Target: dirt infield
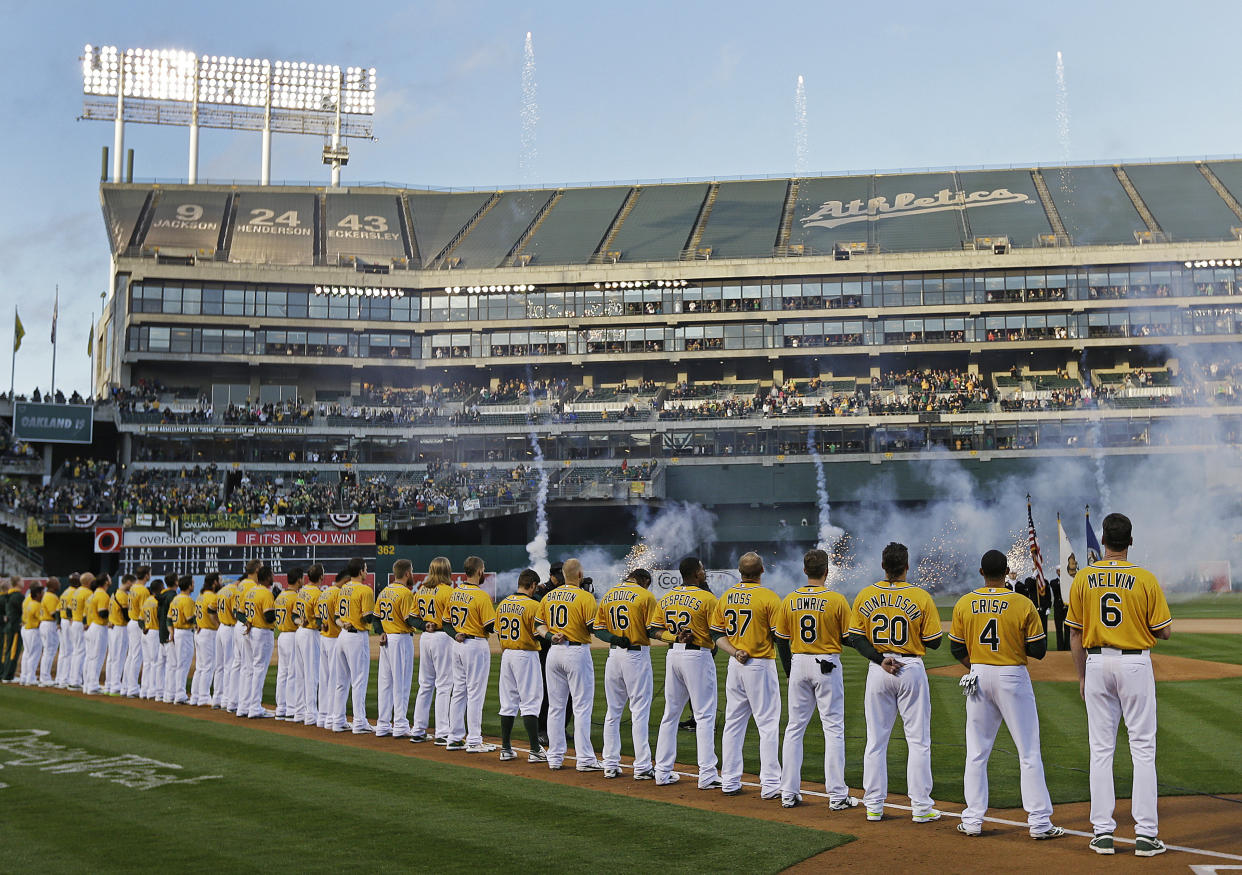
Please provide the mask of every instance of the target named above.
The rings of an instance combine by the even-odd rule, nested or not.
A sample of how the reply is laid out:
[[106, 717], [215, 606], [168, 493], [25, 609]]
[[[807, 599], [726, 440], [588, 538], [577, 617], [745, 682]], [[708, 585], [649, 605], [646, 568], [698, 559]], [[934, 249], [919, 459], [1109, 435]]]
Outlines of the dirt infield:
[[[1162, 654], [1157, 652], [1152, 655], [1153, 672], [1157, 681], [1213, 680], [1224, 678], [1242, 677], [1242, 665], [1216, 662]], [[1071, 652], [1065, 651], [1048, 652], [1043, 660], [1030, 660], [1028, 668], [1033, 681], [1077, 681], [1077, 676]], [[951, 677], [961, 677], [966, 673], [963, 666], [956, 664], [929, 669], [927, 674]]]
[[[746, 787], [739, 797], [724, 798], [717, 792], [700, 792], [690, 777], [669, 788], [625, 778], [605, 780], [600, 773], [578, 773], [569, 766], [554, 773], [542, 764], [527, 764], [524, 757], [502, 764], [495, 754], [450, 753], [429, 743], [417, 745], [395, 739], [332, 733], [303, 725], [272, 721], [243, 721], [225, 712], [125, 699], [98, 699], [100, 706], [138, 708], [221, 723], [235, 723], [253, 729], [398, 755], [438, 761], [533, 779], [853, 835], [858, 840], [803, 862], [792, 870], [809, 873], [844, 866], [860, 870], [1044, 872], [1054, 870], [1124, 871], [1140, 864], [1120, 841], [1115, 858], [1096, 857], [1086, 849], [1087, 838], [1071, 835], [1052, 842], [1034, 842], [1028, 837], [1023, 811], [993, 810], [988, 815], [1020, 825], [985, 823], [983, 837], [968, 838], [956, 833], [957, 817], [947, 816], [935, 823], [915, 825], [902, 810], [888, 809], [884, 822], [868, 822], [861, 807], [843, 812], [830, 812], [825, 799], [808, 796], [806, 805], [785, 810], [776, 802], [760, 800], [757, 788]], [[1140, 862], [1145, 872], [1184, 872], [1192, 864], [1242, 865], [1242, 832], [1236, 828], [1242, 811], [1237, 802], [1204, 796], [1161, 798], [1160, 803], [1161, 835], [1167, 844], [1235, 856], [1223, 858], [1183, 851]], [[1057, 806], [1054, 822], [1067, 828], [1090, 833], [1087, 802]], [[1133, 836], [1133, 828], [1125, 801], [1119, 803], [1117, 837]], [[683, 751], [693, 750], [693, 738], [685, 735], [679, 740]], [[938, 806], [945, 812], [960, 812], [961, 806], [951, 803]], [[46, 690], [49, 695], [80, 696], [68, 691]], [[893, 796], [890, 804], [907, 804], [905, 797]], [[679, 765], [683, 774], [693, 768]]]

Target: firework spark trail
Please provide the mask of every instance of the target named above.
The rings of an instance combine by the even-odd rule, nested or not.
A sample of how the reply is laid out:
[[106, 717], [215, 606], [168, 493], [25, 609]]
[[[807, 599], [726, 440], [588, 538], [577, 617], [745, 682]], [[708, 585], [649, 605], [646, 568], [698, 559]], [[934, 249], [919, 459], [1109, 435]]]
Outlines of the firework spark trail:
[[539, 115], [535, 74], [536, 70], [531, 31], [527, 32], [525, 41], [521, 82], [522, 97], [521, 106], [521, 148], [519, 162], [519, 169], [522, 183], [530, 183], [534, 181], [538, 153], [536, 140], [537, 126]]
[[[1101, 437], [1101, 424], [1098, 419], [1091, 421], [1088, 427], [1088, 435], [1091, 445], [1097, 493], [1102, 501], [1102, 506], [1109, 509], [1112, 505], [1111, 493], [1104, 472], [1104, 449]], [[1084, 348], [1080, 360], [1080, 368], [1083, 376], [1089, 383], [1090, 373], [1086, 361], [1086, 352]]]
[[529, 433], [529, 439], [539, 478], [539, 484], [536, 496], [536, 534], [534, 539], [527, 544], [529, 566], [539, 574], [541, 580], [547, 580], [550, 567], [548, 556], [548, 532], [547, 503], [549, 480], [542, 449], [536, 431], [533, 426], [536, 414], [533, 381], [531, 371], [527, 368], [528, 418], [532, 426]]
[[[1068, 99], [1068, 94], [1062, 53], [1058, 50], [1056, 65], [1056, 121], [1061, 163], [1066, 165], [1070, 159], [1071, 141], [1070, 136], [1070, 113]], [[1067, 196], [1071, 194], [1071, 187], [1067, 170], [1063, 168], [1060, 173], [1062, 192]]]
[[808, 170], [809, 147], [806, 94], [804, 77], [800, 74], [797, 79], [794, 104], [794, 136], [795, 158], [795, 174], [801, 176]]
[[815, 467], [818, 514], [817, 523], [817, 548], [826, 551], [830, 556], [829, 577], [829, 584], [837, 582], [843, 570], [836, 548], [845, 532], [842, 528], [832, 524], [830, 517], [830, 506], [824, 467], [816, 442], [816, 429], [811, 428], [807, 436], [807, 448]]

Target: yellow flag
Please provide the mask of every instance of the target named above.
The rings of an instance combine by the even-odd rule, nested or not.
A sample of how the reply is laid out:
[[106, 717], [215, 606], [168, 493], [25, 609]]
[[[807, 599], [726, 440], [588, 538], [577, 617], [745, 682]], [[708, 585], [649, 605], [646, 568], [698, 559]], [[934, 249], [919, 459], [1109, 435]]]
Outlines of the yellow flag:
[[94, 332], [92, 327], [88, 335], [87, 357], [93, 357], [93, 336]]
[[21, 342], [25, 334], [25, 331], [19, 316], [15, 309], [14, 343], [13, 351], [15, 352], [20, 349]]

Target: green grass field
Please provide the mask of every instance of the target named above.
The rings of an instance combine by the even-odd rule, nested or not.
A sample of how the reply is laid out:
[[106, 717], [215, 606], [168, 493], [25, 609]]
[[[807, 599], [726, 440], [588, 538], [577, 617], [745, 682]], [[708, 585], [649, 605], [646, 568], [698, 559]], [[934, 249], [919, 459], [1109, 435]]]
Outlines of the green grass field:
[[[1217, 754], [1234, 746], [1237, 725], [1242, 725], [1242, 678], [1203, 681], [1162, 682], [1157, 685], [1159, 706], [1158, 763], [1162, 792], [1174, 795], [1190, 792], [1242, 793], [1242, 760]], [[1075, 682], [1036, 682], [1035, 689], [1040, 718], [1042, 750], [1049, 789], [1054, 802], [1083, 801], [1089, 799], [1086, 713]], [[955, 678], [931, 676], [934, 798], [963, 803], [962, 773], [964, 761], [965, 706]], [[863, 702], [867, 662], [848, 647], [843, 662], [846, 697], [847, 782], [854, 789], [861, 787], [861, 762], [866, 733]], [[1242, 636], [1222, 634], [1175, 634], [1171, 640], [1158, 642], [1157, 652], [1242, 665]], [[991, 802], [994, 807], [1020, 806], [1018, 759], [1006, 729], [1002, 726], [990, 764]], [[803, 781], [823, 781], [823, 738], [816, 717], [806, 735]], [[904, 794], [906, 746], [898, 722], [889, 750], [890, 791]], [[651, 648], [656, 690], [650, 729], [653, 750], [662, 709], [665, 648]], [[597, 752], [602, 751], [603, 687], [605, 651], [595, 649], [596, 687], [593, 737]], [[500, 658], [495, 656], [484, 715], [484, 734], [499, 735], [497, 682]], [[1122, 729], [1116, 759], [1116, 784], [1122, 796], [1131, 779], [1128, 743]], [[745, 746], [747, 772], [758, 771], [758, 739], [752, 723]], [[717, 718], [718, 732], [723, 723], [726, 660], [718, 655], [719, 708]], [[928, 653], [924, 663], [930, 668], [953, 664], [947, 645]], [[694, 762], [694, 735], [679, 733], [679, 761]], [[368, 718], [375, 721], [378, 669], [373, 663], [368, 695]], [[623, 719], [622, 739], [625, 756], [632, 753], [627, 712]], [[275, 670], [270, 673], [265, 701], [274, 702]], [[778, 668], [784, 705], [784, 675]], [[514, 743], [523, 743], [520, 725]]]
[[0, 691], [0, 746], [13, 744], [13, 730], [48, 730], [43, 741], [106, 756], [130, 752], [182, 767], [178, 776], [219, 778], [138, 790], [81, 772], [64, 774], [16, 763], [12, 747], [0, 751], [3, 811], [3, 870], [53, 872], [164, 870], [211, 872], [295, 867], [300, 871], [515, 871], [535, 868], [624, 873], [671, 866], [693, 848], [697, 868], [772, 873], [849, 840], [833, 833], [609, 794], [315, 740], [305, 740], [254, 729], [127, 707], [119, 702], [65, 696], [7, 686]]

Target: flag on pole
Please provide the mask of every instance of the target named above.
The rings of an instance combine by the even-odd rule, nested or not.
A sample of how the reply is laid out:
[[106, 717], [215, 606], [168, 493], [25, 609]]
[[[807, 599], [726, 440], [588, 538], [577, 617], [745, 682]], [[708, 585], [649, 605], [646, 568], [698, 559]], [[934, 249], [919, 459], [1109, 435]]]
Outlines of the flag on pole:
[[58, 289], [57, 287], [56, 297], [54, 305], [53, 318], [52, 317], [51, 328], [50, 342], [55, 345], [56, 341], [56, 334], [58, 314]]
[[1046, 589], [1046, 583], [1042, 566], [1042, 558], [1033, 521], [1032, 509], [1029, 494], [1027, 498], [1028, 516], [1028, 538], [1030, 551], [1036, 575], [1036, 580], [1039, 594], [1042, 598]]
[[1099, 542], [1095, 534], [1090, 520], [1089, 507], [1087, 504], [1085, 513], [1086, 519], [1086, 536], [1087, 554], [1089, 563], [1093, 563], [1099, 560], [1102, 555], [1102, 550]]
[[92, 326], [88, 333], [87, 357], [93, 357], [93, 336], [94, 332]]
[[1068, 537], [1062, 525], [1061, 519], [1058, 512], [1057, 519], [1059, 553], [1057, 569], [1057, 576], [1061, 582], [1063, 592], [1068, 591], [1068, 587], [1077, 571], [1079, 565]]
[[14, 341], [13, 352], [19, 351], [25, 331], [19, 316], [15, 308]]

